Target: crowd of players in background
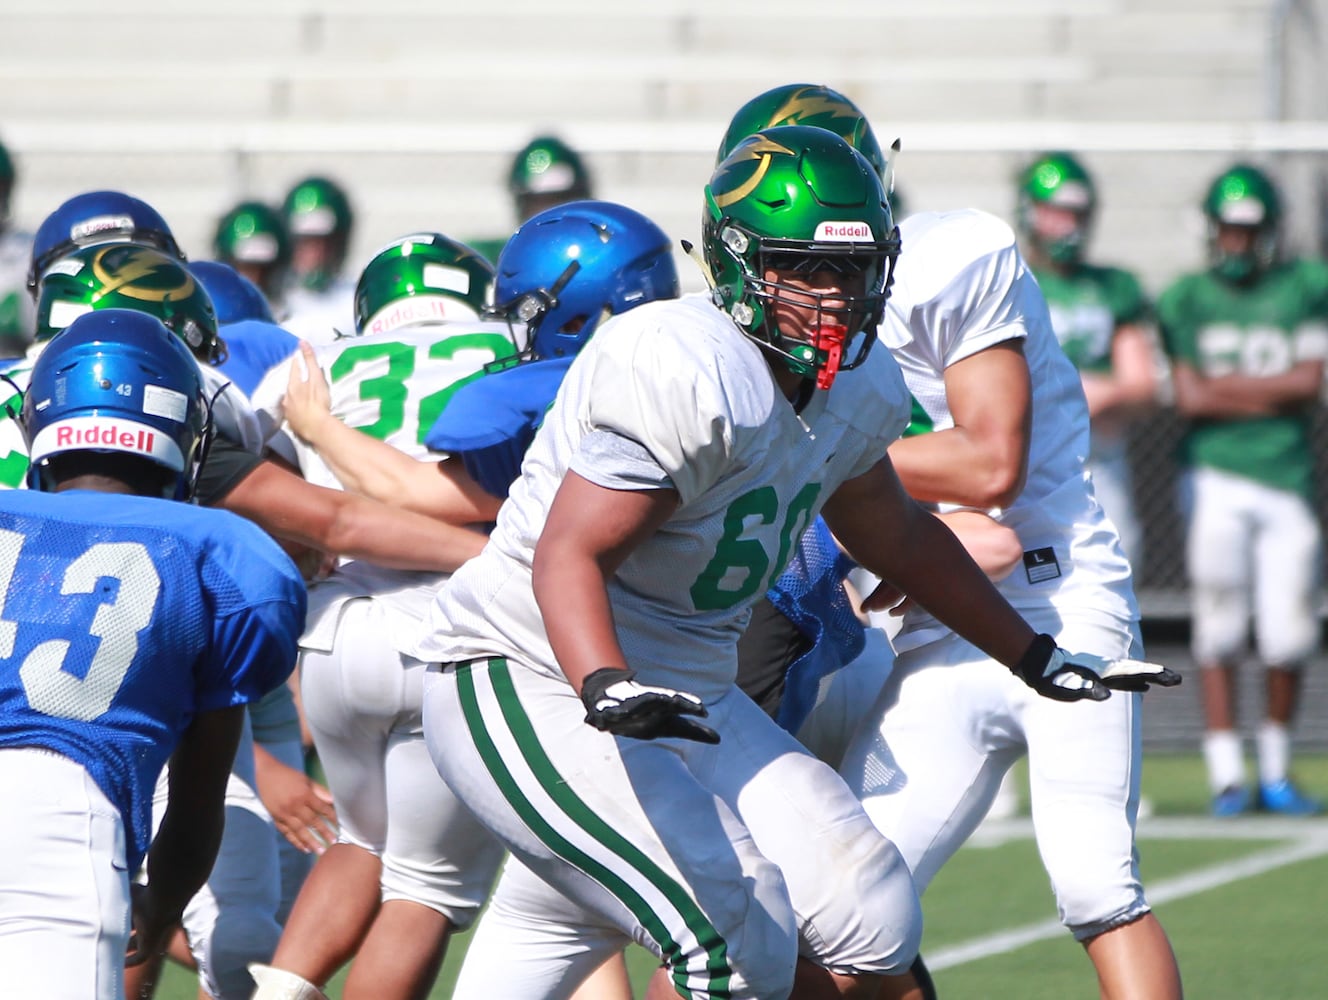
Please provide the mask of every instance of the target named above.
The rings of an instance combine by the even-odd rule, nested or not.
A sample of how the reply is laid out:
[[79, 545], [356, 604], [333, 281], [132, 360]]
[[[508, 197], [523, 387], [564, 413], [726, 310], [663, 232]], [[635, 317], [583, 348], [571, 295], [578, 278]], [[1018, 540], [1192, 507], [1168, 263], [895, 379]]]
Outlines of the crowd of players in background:
[[[293, 185], [279, 206], [241, 201], [218, 220], [211, 261], [186, 261], [167, 225], [147, 204], [118, 192], [81, 193], [57, 207], [34, 237], [7, 228], [15, 165], [0, 146], [0, 336], [22, 440], [0, 460], [6, 486], [157, 495], [156, 479], [131, 465], [86, 458], [98, 449], [38, 447], [63, 419], [76, 430], [104, 418], [92, 401], [98, 383], [90, 374], [82, 396], [36, 413], [32, 397], [61, 397], [51, 387], [64, 373], [96, 370], [98, 378], [124, 360], [105, 340], [149, 351], [163, 326], [199, 361], [193, 382], [178, 370], [124, 376], [124, 393], [141, 411], [161, 410], [134, 432], [175, 435], [166, 496], [229, 509], [264, 527], [299, 567], [309, 589], [295, 595], [277, 556], [267, 584], [282, 611], [247, 634], [251, 645], [293, 646], [299, 636], [301, 684], [244, 671], [260, 654], [234, 636], [214, 637], [211, 655], [238, 647], [212, 692], [172, 710], [216, 727], [212, 747], [239, 747], [229, 778], [218, 776], [216, 759], [134, 776], [135, 809], [151, 802], [161, 844], [146, 855], [162, 884], [190, 891], [171, 900], [134, 889], [129, 996], [151, 996], [165, 952], [199, 969], [200, 989], [213, 997], [318, 997], [330, 977], [353, 958], [345, 996], [413, 996], [427, 994], [454, 928], [469, 925], [488, 896], [503, 858], [491, 823], [478, 821], [453, 796], [420, 718], [429, 645], [403, 652], [388, 638], [427, 617], [436, 591], [477, 553], [571, 362], [602, 320], [644, 304], [678, 297], [670, 239], [636, 212], [597, 200], [582, 158], [548, 135], [536, 138], [515, 157], [509, 180], [520, 228], [513, 238], [462, 242], [435, 231], [403, 235], [351, 274], [352, 198], [334, 179], [312, 175]], [[1318, 397], [1328, 354], [1328, 266], [1311, 259], [1284, 259], [1278, 189], [1264, 170], [1237, 164], [1214, 179], [1202, 205], [1209, 224], [1210, 267], [1177, 279], [1153, 304], [1135, 276], [1085, 259], [1098, 193], [1084, 163], [1069, 153], [1038, 155], [1019, 175], [1018, 248], [1045, 296], [1056, 340], [1077, 370], [1092, 422], [1088, 457], [1097, 496], [1132, 560], [1142, 558], [1126, 452], [1127, 431], [1168, 399], [1187, 422], [1182, 457], [1194, 644], [1208, 729], [1203, 739], [1215, 814], [1230, 817], [1252, 809], [1308, 816], [1321, 806], [1290, 781], [1290, 731], [1303, 667], [1318, 645], [1320, 530], [1313, 502], [1310, 412]], [[478, 996], [520, 938], [527, 952], [510, 954], [530, 982], [584, 980], [581, 997], [628, 997], [617, 930], [587, 913], [596, 909], [570, 889], [567, 903], [545, 897], [558, 873], [540, 869], [541, 853], [517, 850], [501, 870], [499, 903], [459, 989]], [[667, 703], [670, 728], [639, 733], [710, 739], [679, 690], [601, 677], [595, 698], [580, 690], [590, 722], [614, 732], [613, 710]], [[241, 521], [204, 519], [183, 540], [153, 536], [142, 516], [98, 546], [196, 546], [260, 603], [232, 548], [243, 552]], [[1257, 732], [1257, 777], [1246, 778], [1233, 695], [1251, 624], [1267, 680], [1266, 718]], [[993, 580], [1047, 570], [1033, 544], [957, 520], [949, 523]], [[779, 614], [795, 614], [777, 595], [762, 629], [787, 647], [739, 654], [787, 667], [820, 642], [821, 628], [791, 627]], [[854, 968], [901, 974], [901, 992], [881, 996], [933, 996], [915, 939], [891, 942], [891, 960]], [[216, 864], [186, 866], [176, 839], [182, 800], [203, 803]], [[1090, 942], [1148, 919], [1146, 907], [1122, 908], [1119, 917], [1065, 919], [1098, 963], [1105, 996], [1111, 981]], [[911, 435], [961, 422], [963, 395], [938, 366], [948, 402], [927, 409], [914, 394]], [[912, 495], [969, 513], [1015, 505], [967, 502], [909, 478], [909, 457], [920, 445], [892, 454]], [[809, 714], [778, 674], [772, 704], [760, 706], [795, 733]], [[818, 556], [811, 530], [796, 551], [839, 584], [847, 568], [831, 545]], [[705, 248], [706, 262], [746, 261], [742, 234], [728, 230]], [[155, 618], [130, 625], [147, 649], [183, 642]], [[179, 591], [230, 594], [214, 571], [167, 581]], [[12, 658], [30, 699], [41, 663], [25, 646]], [[35, 504], [6, 522], [5, 539], [18, 538], [47, 515]], [[185, 798], [170, 770], [196, 766], [211, 778]], [[711, 989], [665, 947], [678, 989]], [[966, 218], [915, 226], [920, 237], [988, 224]], [[99, 995], [114, 996], [119, 963], [99, 957]], [[309, 751], [317, 745], [330, 790], [308, 776]], [[76, 534], [94, 515], [73, 506], [61, 516]], [[136, 827], [125, 860], [137, 867], [147, 831]], [[614, 454], [641, 475], [658, 474], [640, 455]], [[910, 280], [907, 229], [894, 280]], [[128, 608], [129, 576], [103, 608]], [[33, 478], [27, 458], [53, 462], [50, 478]], [[957, 333], [994, 316], [953, 317]], [[197, 732], [172, 732], [199, 757]], [[556, 913], [556, 935], [531, 916]], [[25, 780], [68, 782], [59, 769]], [[854, 748], [820, 752], [834, 766]], [[667, 978], [652, 984], [652, 997], [671, 993]], [[871, 161], [862, 135], [844, 137]], [[999, 287], [999, 277], [972, 278], [978, 288]], [[888, 164], [870, 164], [889, 188]], [[855, 759], [869, 770], [875, 747]]]

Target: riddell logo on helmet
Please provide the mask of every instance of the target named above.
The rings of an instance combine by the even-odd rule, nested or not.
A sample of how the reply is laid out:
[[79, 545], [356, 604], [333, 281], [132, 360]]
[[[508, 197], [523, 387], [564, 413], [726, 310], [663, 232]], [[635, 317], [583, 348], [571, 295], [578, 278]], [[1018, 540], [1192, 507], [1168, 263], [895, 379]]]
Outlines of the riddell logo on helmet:
[[95, 425], [84, 428], [67, 425], [56, 426], [56, 447], [60, 449], [95, 448], [111, 448], [142, 453], [148, 455], [153, 454], [154, 432], [133, 425], [125, 426], [107, 424], [99, 426]]
[[387, 306], [372, 317], [361, 332], [365, 335], [388, 332], [410, 324], [451, 321], [460, 318], [475, 318], [474, 312], [459, 307], [459, 303], [442, 296], [413, 296]]
[[101, 450], [118, 451], [145, 456], [177, 470], [184, 466], [179, 446], [167, 436], [142, 423], [118, 418], [88, 416], [67, 418], [55, 422], [41, 430], [32, 443], [31, 454], [34, 461], [60, 452], [83, 450]]
[[818, 224], [813, 239], [820, 240], [842, 242], [849, 242], [874, 239], [871, 227], [868, 223], [859, 221], [851, 221], [835, 222], [823, 221]]

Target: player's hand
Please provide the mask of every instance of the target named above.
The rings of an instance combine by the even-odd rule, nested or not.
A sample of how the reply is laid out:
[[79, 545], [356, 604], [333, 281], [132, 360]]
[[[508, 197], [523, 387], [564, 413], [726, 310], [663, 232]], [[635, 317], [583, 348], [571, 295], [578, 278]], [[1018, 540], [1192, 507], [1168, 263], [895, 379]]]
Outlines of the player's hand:
[[606, 666], [585, 677], [580, 696], [587, 711], [585, 721], [601, 731], [642, 739], [677, 737], [712, 744], [721, 741], [718, 732], [693, 717], [706, 717], [708, 713], [700, 699], [689, 693], [667, 688], [640, 684], [635, 681], [635, 671]]
[[306, 441], [316, 435], [316, 429], [320, 421], [330, 417], [330, 391], [326, 380], [319, 366], [313, 346], [302, 340], [299, 346], [299, 356], [291, 359], [287, 390], [283, 402], [283, 408], [285, 419], [297, 436]]
[[1109, 659], [1090, 654], [1069, 653], [1058, 647], [1050, 635], [1040, 634], [1012, 671], [1043, 696], [1062, 701], [1092, 700], [1101, 701], [1109, 697], [1112, 690], [1144, 691], [1153, 683], [1163, 686], [1173, 686], [1180, 683], [1181, 675], [1159, 664], [1129, 659]]
[[1074, 662], [1092, 669], [1106, 686], [1113, 690], [1133, 692], [1145, 692], [1154, 684], [1163, 687], [1171, 687], [1181, 684], [1182, 675], [1160, 664], [1127, 658], [1111, 659], [1099, 657], [1091, 654], [1076, 653], [1069, 656]]
[[261, 748], [255, 747], [255, 767], [259, 796], [281, 834], [295, 847], [305, 853], [321, 854], [337, 839], [337, 818], [331, 792], [302, 772], [286, 765]]
[[131, 930], [126, 949], [126, 967], [134, 967], [164, 953], [167, 937], [179, 921], [179, 914], [170, 915], [162, 913], [155, 895], [149, 886], [133, 883], [131, 887]]

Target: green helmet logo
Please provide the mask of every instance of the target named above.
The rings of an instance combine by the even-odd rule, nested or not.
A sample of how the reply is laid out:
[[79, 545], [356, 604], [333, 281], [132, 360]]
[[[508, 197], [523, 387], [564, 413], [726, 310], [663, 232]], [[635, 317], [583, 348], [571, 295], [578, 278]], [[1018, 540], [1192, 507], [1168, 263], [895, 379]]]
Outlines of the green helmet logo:
[[[1203, 203], [1207, 223], [1208, 247], [1211, 268], [1220, 276], [1231, 281], [1246, 281], [1271, 266], [1276, 259], [1279, 248], [1281, 208], [1279, 195], [1270, 177], [1252, 165], [1238, 164], [1223, 172], [1211, 183]], [[1222, 226], [1248, 227], [1255, 233], [1249, 250], [1234, 252], [1220, 246], [1219, 231]]]
[[398, 239], [375, 254], [360, 276], [354, 295], [355, 328], [359, 335], [386, 332], [407, 325], [477, 319], [489, 303], [495, 274], [494, 267], [469, 246], [437, 233], [417, 233]]
[[36, 341], [47, 341], [82, 315], [99, 309], [120, 308], [143, 312], [156, 317], [177, 335], [197, 358], [212, 365], [224, 361], [226, 354], [218, 335], [214, 307], [209, 297], [183, 263], [151, 248], [121, 242], [81, 248], [52, 264], [43, 279], [38, 297]]
[[[776, 355], [791, 370], [827, 388], [838, 371], [854, 368], [864, 360], [875, 339], [900, 241], [881, 181], [867, 160], [842, 139], [824, 129], [808, 126], [779, 126], [748, 136], [719, 164], [704, 192], [703, 251], [713, 279], [715, 303], [749, 336]], [[801, 300], [815, 299], [821, 316], [814, 342], [782, 332], [775, 318], [774, 301], [789, 295]], [[834, 273], [842, 276], [844, 288], [833, 294], [812, 292], [782, 284], [771, 272]], [[845, 363], [844, 351], [855, 336], [859, 340], [856, 354]]]
[[788, 84], [771, 89], [748, 101], [733, 117], [719, 147], [717, 162], [726, 158], [741, 141], [748, 136], [768, 128], [787, 125], [804, 125], [824, 128], [843, 138], [866, 158], [878, 175], [884, 177], [886, 170], [886, 158], [865, 116], [856, 105], [841, 93], [823, 85], [803, 84]]
[[[1089, 234], [1097, 200], [1095, 186], [1089, 173], [1073, 155], [1063, 152], [1054, 152], [1041, 155], [1024, 168], [1019, 179], [1017, 222], [1021, 235], [1053, 262], [1065, 264], [1076, 262], [1081, 258]], [[1048, 205], [1074, 213], [1079, 222], [1068, 231], [1043, 232], [1038, 224], [1038, 205]]]
[[[354, 219], [348, 196], [339, 185], [325, 177], [313, 176], [304, 179], [293, 186], [284, 199], [282, 210], [286, 231], [295, 245], [292, 250], [293, 268], [300, 283], [313, 290], [326, 289], [341, 271], [348, 248]], [[315, 241], [325, 245], [325, 249], [311, 256], [308, 263], [303, 262], [300, 246], [304, 241]]]

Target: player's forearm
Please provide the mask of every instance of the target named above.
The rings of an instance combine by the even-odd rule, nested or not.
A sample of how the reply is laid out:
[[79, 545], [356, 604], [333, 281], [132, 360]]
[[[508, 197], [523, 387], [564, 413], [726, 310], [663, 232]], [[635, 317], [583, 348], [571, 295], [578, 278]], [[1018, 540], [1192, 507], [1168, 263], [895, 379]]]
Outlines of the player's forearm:
[[403, 500], [418, 489], [412, 489], [413, 477], [419, 474], [422, 463], [394, 447], [348, 426], [329, 413], [322, 413], [308, 425], [306, 439], [347, 490], [382, 502], [402, 506]]
[[204, 884], [210, 874], [220, 847], [224, 817], [224, 802], [219, 799], [216, 804], [196, 805], [186, 810], [168, 805], [164, 818], [152, 841], [147, 860], [148, 882], [156, 902], [157, 912], [176, 920], [188, 902]]
[[327, 550], [353, 558], [358, 558], [391, 568], [447, 572], [453, 572], [481, 551], [488, 538], [482, 533], [434, 519], [408, 510], [393, 508], [362, 497], [344, 494], [344, 501], [338, 505], [335, 517], [327, 529]]
[[921, 502], [958, 504], [983, 509], [1008, 507], [1023, 489], [1027, 468], [1026, 453], [1020, 442], [1008, 439], [998, 440], [976, 437], [962, 428], [953, 428], [897, 440], [889, 449], [889, 456], [901, 481], [910, 495]]
[[630, 667], [618, 642], [604, 572], [594, 559], [566, 552], [555, 543], [549, 545], [533, 567], [533, 590], [556, 661], [575, 691], [580, 692], [585, 677], [603, 667]]
[[1036, 634], [1003, 597], [950, 531], [937, 518], [925, 513], [911, 533], [912, 544], [898, 550], [888, 575], [879, 574], [895, 583], [901, 590], [945, 625], [1007, 666], [1015, 665], [1028, 649]]

